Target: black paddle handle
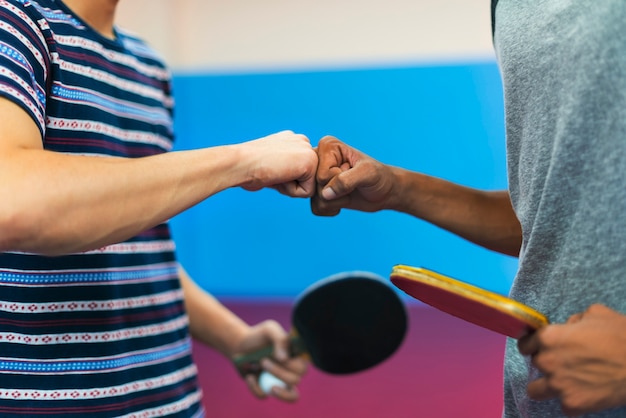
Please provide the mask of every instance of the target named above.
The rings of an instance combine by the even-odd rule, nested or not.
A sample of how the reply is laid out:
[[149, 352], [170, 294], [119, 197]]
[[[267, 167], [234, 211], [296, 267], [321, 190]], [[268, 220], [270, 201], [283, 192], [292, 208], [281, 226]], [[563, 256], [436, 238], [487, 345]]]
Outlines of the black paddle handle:
[[[270, 345], [249, 353], [236, 356], [233, 360], [234, 364], [241, 376], [245, 376], [249, 374], [259, 375], [263, 370], [259, 362], [264, 358], [271, 358], [273, 354], [274, 348]], [[298, 335], [291, 335], [289, 341], [289, 353], [291, 357], [296, 357], [305, 353], [306, 349], [302, 340]]]

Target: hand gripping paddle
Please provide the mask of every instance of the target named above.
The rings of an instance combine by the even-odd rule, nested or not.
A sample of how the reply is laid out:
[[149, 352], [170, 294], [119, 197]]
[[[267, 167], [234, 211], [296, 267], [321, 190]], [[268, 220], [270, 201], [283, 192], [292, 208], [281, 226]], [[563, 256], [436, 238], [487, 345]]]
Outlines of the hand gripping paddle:
[[392, 269], [390, 280], [393, 284], [411, 296], [442, 311], [467, 321], [496, 332], [517, 339], [549, 323], [548, 319], [541, 313], [521, 303], [509, 298], [422, 268], [398, 265]]
[[[336, 274], [313, 284], [302, 292], [295, 300], [291, 317], [292, 327], [290, 343], [290, 356], [307, 356], [314, 366], [320, 370], [330, 374], [350, 374], [370, 368], [382, 362], [394, 353], [403, 341], [407, 327], [407, 316], [406, 309], [401, 299], [387, 281], [372, 273], [356, 271]], [[265, 357], [271, 357], [273, 350], [271, 346], [255, 352], [235, 357], [234, 363], [241, 375], [254, 374], [260, 371], [259, 361]]]

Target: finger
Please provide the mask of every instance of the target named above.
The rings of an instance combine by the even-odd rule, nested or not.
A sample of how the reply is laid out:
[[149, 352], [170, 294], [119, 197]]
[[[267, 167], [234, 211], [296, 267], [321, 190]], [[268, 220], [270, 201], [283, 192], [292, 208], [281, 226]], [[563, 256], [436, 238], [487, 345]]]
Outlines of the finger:
[[263, 347], [272, 346], [272, 355], [282, 361], [289, 359], [289, 336], [282, 326], [276, 320], [265, 320], [253, 326], [252, 331], [248, 337], [238, 349], [242, 353], [246, 353]]
[[342, 208], [347, 207], [350, 202], [350, 196], [346, 196], [338, 199], [332, 200], [327, 200], [322, 197], [318, 194], [311, 198], [311, 209], [314, 214], [320, 216], [335, 216], [339, 214]]
[[298, 179], [297, 183], [299, 190], [299, 194], [295, 197], [311, 197], [315, 194], [317, 186], [316, 178], [314, 174], [308, 175]]
[[268, 320], [261, 323], [259, 326], [262, 327], [262, 331], [265, 336], [273, 346], [273, 357], [280, 362], [287, 361], [289, 358], [289, 336], [278, 322], [272, 320]]
[[245, 380], [246, 384], [251, 392], [258, 398], [261, 399], [267, 398], [268, 395], [262, 390], [258, 382], [257, 376], [255, 375], [250, 374], [245, 376]]
[[334, 200], [348, 195], [356, 189], [359, 183], [363, 178], [357, 167], [353, 167], [347, 170], [341, 171], [343, 169], [338, 168], [341, 172], [328, 181], [321, 194], [324, 199], [329, 200]]
[[318, 162], [316, 177], [318, 183], [325, 184], [336, 175], [336, 169], [347, 163], [344, 159], [342, 149], [347, 146], [335, 138], [328, 136], [321, 139], [317, 146]]
[[519, 352], [523, 355], [534, 355], [539, 351], [540, 345], [539, 335], [539, 331], [520, 338], [517, 343]]
[[295, 386], [279, 387], [281, 386], [275, 386], [271, 388], [271, 394], [275, 397], [283, 401], [291, 403], [296, 402], [300, 396], [298, 388]]
[[566, 323], [569, 324], [574, 324], [580, 322], [580, 319], [581, 321], [583, 317], [583, 313], [578, 313], [569, 317]]
[[272, 186], [276, 190], [280, 193], [291, 197], [300, 198], [305, 198], [310, 197], [314, 194], [316, 185], [315, 184], [315, 179], [311, 178], [304, 182], [296, 181], [292, 181]]
[[528, 395], [531, 399], [539, 401], [553, 399], [559, 397], [559, 392], [555, 389], [550, 386], [547, 377], [543, 377], [529, 383], [527, 387], [527, 391]]
[[341, 210], [348, 201], [347, 198], [337, 200], [333, 190], [326, 188], [326, 193], [324, 191], [325, 187], [331, 179], [342, 173], [346, 169], [345, 165], [341, 167], [333, 167], [328, 169], [329, 180], [326, 181], [317, 179], [317, 189], [310, 202], [312, 213], [319, 216], [335, 216], [339, 214]]
[[319, 165], [318, 170], [316, 176], [316, 181], [317, 193], [321, 195], [322, 191], [327, 184], [331, 180], [338, 175], [343, 171], [344, 171], [342, 167], [331, 167], [327, 168], [327, 172], [324, 178], [320, 178], [319, 173]]
[[[301, 380], [303, 376], [307, 371], [309, 366], [309, 361], [305, 360], [305, 358], [301, 356], [293, 357], [285, 363], [285, 367], [291, 371], [297, 374], [299, 380]], [[293, 381], [294, 385], [300, 382]]]
[[589, 306], [587, 310], [584, 312], [584, 316], [591, 316], [610, 313], [616, 311], [614, 311], [605, 305], [597, 303]]
[[330, 205], [323, 199], [316, 195], [311, 199], [310, 204], [311, 209], [312, 213], [318, 216], [326, 216], [330, 217], [338, 215], [341, 211], [341, 207], [335, 207], [335, 205]]
[[299, 384], [303, 376], [307, 369], [307, 364], [300, 359], [299, 360], [293, 359], [287, 362], [281, 363], [276, 362], [269, 359], [264, 359], [260, 362], [263, 369], [289, 385], [293, 386]]

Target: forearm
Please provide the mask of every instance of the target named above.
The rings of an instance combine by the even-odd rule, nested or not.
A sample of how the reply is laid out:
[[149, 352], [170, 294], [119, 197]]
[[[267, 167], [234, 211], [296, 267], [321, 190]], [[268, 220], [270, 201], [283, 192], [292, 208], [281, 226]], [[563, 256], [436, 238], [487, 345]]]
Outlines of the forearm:
[[59, 254], [87, 250], [126, 239], [166, 220], [214, 193], [241, 182], [244, 176], [235, 163], [240, 159], [237, 147], [232, 146], [165, 154], [137, 159], [75, 156], [34, 149], [15, 149], [3, 151], [0, 175], [4, 198], [0, 206], [0, 250], [14, 250], [52, 254]]
[[492, 250], [506, 254], [518, 256], [522, 238], [520, 224], [511, 205], [508, 191], [483, 191], [466, 187], [437, 178], [399, 168], [391, 167], [394, 174], [394, 190], [385, 208], [406, 213], [438, 226], [470, 241]]
[[189, 319], [189, 326], [192, 337], [206, 345], [212, 347], [228, 357], [233, 356], [249, 329], [248, 325], [211, 295], [199, 287], [181, 267], [179, 270], [181, 282], [184, 291], [185, 303]]

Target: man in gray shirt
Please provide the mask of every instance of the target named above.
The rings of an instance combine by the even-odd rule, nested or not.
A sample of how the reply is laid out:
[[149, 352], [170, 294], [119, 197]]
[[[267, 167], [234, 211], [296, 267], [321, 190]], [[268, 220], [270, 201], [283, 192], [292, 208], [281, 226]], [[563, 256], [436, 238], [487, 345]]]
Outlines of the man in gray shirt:
[[480, 191], [381, 163], [329, 136], [319, 142], [318, 195], [311, 201], [315, 214], [331, 216], [346, 208], [371, 212], [386, 209], [401, 211], [432, 223], [497, 252], [519, 256], [519, 267], [510, 296], [546, 314], [553, 324], [519, 341], [508, 340], [505, 363], [505, 417], [551, 417], [586, 414], [590, 417], [626, 417], [626, 245], [626, 42], [626, 3], [622, 0], [587, 2], [568, 0], [503, 0], [492, 2], [495, 46], [504, 86], [509, 187], [507, 191]]

